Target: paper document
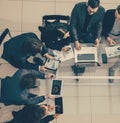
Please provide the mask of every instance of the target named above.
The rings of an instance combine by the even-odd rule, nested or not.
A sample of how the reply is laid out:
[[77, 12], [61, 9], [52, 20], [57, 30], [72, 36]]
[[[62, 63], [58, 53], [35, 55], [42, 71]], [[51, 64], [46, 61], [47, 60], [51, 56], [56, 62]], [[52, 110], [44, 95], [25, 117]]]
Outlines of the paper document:
[[61, 61], [61, 62], [64, 61], [74, 58], [74, 54], [72, 48], [72, 46], [70, 45], [66, 46], [71, 48], [70, 49], [68, 52], [59, 51], [55, 50], [53, 50], [53, 54], [55, 55], [57, 59]]
[[105, 50], [108, 58], [113, 58], [111, 57], [119, 56], [120, 54], [120, 46], [114, 46], [112, 47], [106, 47]]
[[61, 61], [57, 60], [52, 59], [54, 60], [47, 59], [45, 63], [45, 66], [47, 69], [54, 70], [56, 71], [59, 66], [60, 62]]

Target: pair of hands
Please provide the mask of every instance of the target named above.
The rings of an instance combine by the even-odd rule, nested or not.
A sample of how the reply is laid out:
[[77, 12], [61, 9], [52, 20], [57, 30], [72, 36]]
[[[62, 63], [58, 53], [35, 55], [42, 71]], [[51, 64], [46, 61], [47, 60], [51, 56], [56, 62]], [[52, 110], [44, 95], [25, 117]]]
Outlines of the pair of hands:
[[112, 38], [108, 37], [107, 36], [107, 40], [110, 46], [112, 46], [116, 45], [116, 43]]
[[[54, 57], [50, 55], [47, 53], [46, 52], [45, 57], [51, 60], [55, 59], [54, 58]], [[45, 71], [43, 72], [47, 71], [46, 67], [43, 65], [44, 66], [39, 66], [39, 70], [41, 71]]]
[[64, 46], [62, 49], [63, 52], [67, 52], [71, 50], [71, 48], [70, 47]]
[[[82, 47], [81, 46], [79, 42], [80, 41], [75, 41], [75, 47], [77, 50], [81, 50]], [[99, 46], [99, 41], [100, 40], [96, 39], [94, 45], [92, 46], [96, 47]]]

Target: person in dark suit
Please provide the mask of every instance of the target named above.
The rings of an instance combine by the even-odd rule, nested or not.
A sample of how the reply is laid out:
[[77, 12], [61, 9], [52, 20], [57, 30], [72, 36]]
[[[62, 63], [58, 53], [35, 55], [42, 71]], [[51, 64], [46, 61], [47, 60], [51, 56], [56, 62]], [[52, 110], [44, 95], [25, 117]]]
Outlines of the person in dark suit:
[[28, 60], [28, 59], [30, 56], [34, 56], [38, 53], [41, 53], [41, 55], [50, 59], [54, 58], [48, 54], [48, 52], [47, 48], [43, 45], [42, 44], [41, 42], [36, 35], [37, 34], [31, 33], [23, 33], [23, 34], [16, 36], [12, 38], [6, 42], [4, 43], [4, 47], [3, 51], [2, 58], [6, 60], [12, 65], [15, 67], [20, 68], [32, 69], [39, 70], [44, 70], [42, 71], [46, 70], [44, 66], [42, 64], [41, 66], [38, 64], [30, 63]]
[[54, 106], [43, 104], [39, 105], [29, 105], [22, 107], [24, 108], [20, 110], [16, 112], [17, 111], [14, 111], [12, 112], [13, 118], [11, 121], [5, 122], [8, 123], [48, 123], [53, 120], [58, 118], [60, 114], [54, 114], [50, 115], [49, 112], [51, 112], [52, 109], [53, 111]]
[[119, 38], [120, 40], [120, 5], [115, 9], [110, 9], [105, 12], [105, 15], [103, 21], [103, 32], [102, 33], [103, 35], [107, 40], [110, 46], [112, 46], [120, 43]]
[[74, 42], [75, 46], [76, 49], [79, 50], [81, 49], [81, 44], [79, 43], [92, 43], [95, 45], [93, 46], [98, 46], [99, 44], [101, 34], [102, 30], [102, 21], [104, 14], [105, 9], [101, 6], [100, 5], [100, 1], [98, 0], [88, 0], [88, 2], [81, 2], [76, 4], [73, 9], [71, 13], [70, 30], [71, 40]]
[[44, 41], [47, 48], [54, 49], [52, 50], [57, 50], [61, 51], [61, 50], [66, 52], [68, 49], [69, 48], [65, 46], [69, 45], [70, 41], [69, 26], [67, 23], [57, 22], [47, 22], [45, 26], [40, 28], [41, 32], [41, 37], [42, 41]]
[[[118, 5], [116, 9], [110, 9], [106, 11], [103, 21], [103, 35], [108, 42], [110, 46], [119, 45], [120, 45], [120, 5]], [[120, 64], [120, 55], [118, 59], [114, 64], [114, 65], [109, 68], [108, 72], [109, 76], [114, 76], [115, 74], [115, 69], [119, 68]], [[109, 83], [112, 83], [114, 80], [115, 79], [109, 79]], [[119, 48], [118, 49], [119, 51]]]
[[40, 84], [40, 80], [38, 79], [46, 79], [53, 78], [54, 76], [54, 74], [50, 73], [49, 74], [45, 74], [35, 70], [27, 69], [20, 69], [11, 77], [7, 77], [3, 79], [1, 79], [1, 99], [2, 103], [4, 103], [6, 105], [13, 105], [11, 104], [18, 105], [24, 105], [33, 104], [37, 104], [44, 101], [46, 98], [50, 98], [50, 95], [44, 96], [39, 96], [31, 93], [28, 91], [32, 88], [37, 88]]

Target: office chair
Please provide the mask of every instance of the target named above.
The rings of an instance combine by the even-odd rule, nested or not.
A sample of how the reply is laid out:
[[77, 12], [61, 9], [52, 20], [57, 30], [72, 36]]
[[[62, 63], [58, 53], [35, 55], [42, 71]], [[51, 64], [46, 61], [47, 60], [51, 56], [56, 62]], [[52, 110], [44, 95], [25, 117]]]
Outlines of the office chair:
[[1, 45], [3, 41], [7, 34], [8, 34], [11, 39], [12, 37], [12, 36], [9, 29], [7, 27], [2, 33], [0, 36], [0, 45]]
[[44, 15], [42, 18], [42, 26], [38, 26], [38, 29], [41, 33], [41, 40], [45, 43], [43, 40], [43, 36], [42, 32], [43, 32], [45, 26], [50, 23], [53, 22], [61, 22], [65, 23], [69, 25], [70, 21], [70, 16], [66, 15]]
[[[70, 20], [70, 17], [67, 15], [44, 15], [42, 18], [42, 26], [45, 26], [47, 23], [52, 21], [52, 22], [56, 21], [54, 22], [64, 22], [68, 24], [69, 24]], [[40, 27], [39, 25], [38, 29]]]

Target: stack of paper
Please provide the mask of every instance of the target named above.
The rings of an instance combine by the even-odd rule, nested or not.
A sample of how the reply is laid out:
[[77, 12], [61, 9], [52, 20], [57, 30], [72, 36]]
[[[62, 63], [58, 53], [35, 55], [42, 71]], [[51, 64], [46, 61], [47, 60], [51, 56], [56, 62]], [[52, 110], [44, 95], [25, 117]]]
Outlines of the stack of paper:
[[58, 51], [57, 50], [53, 50], [53, 54], [57, 57], [56, 58], [62, 62], [70, 59], [74, 58], [74, 54], [72, 48], [72, 46], [70, 45], [66, 46], [71, 48], [70, 49], [68, 52]]

